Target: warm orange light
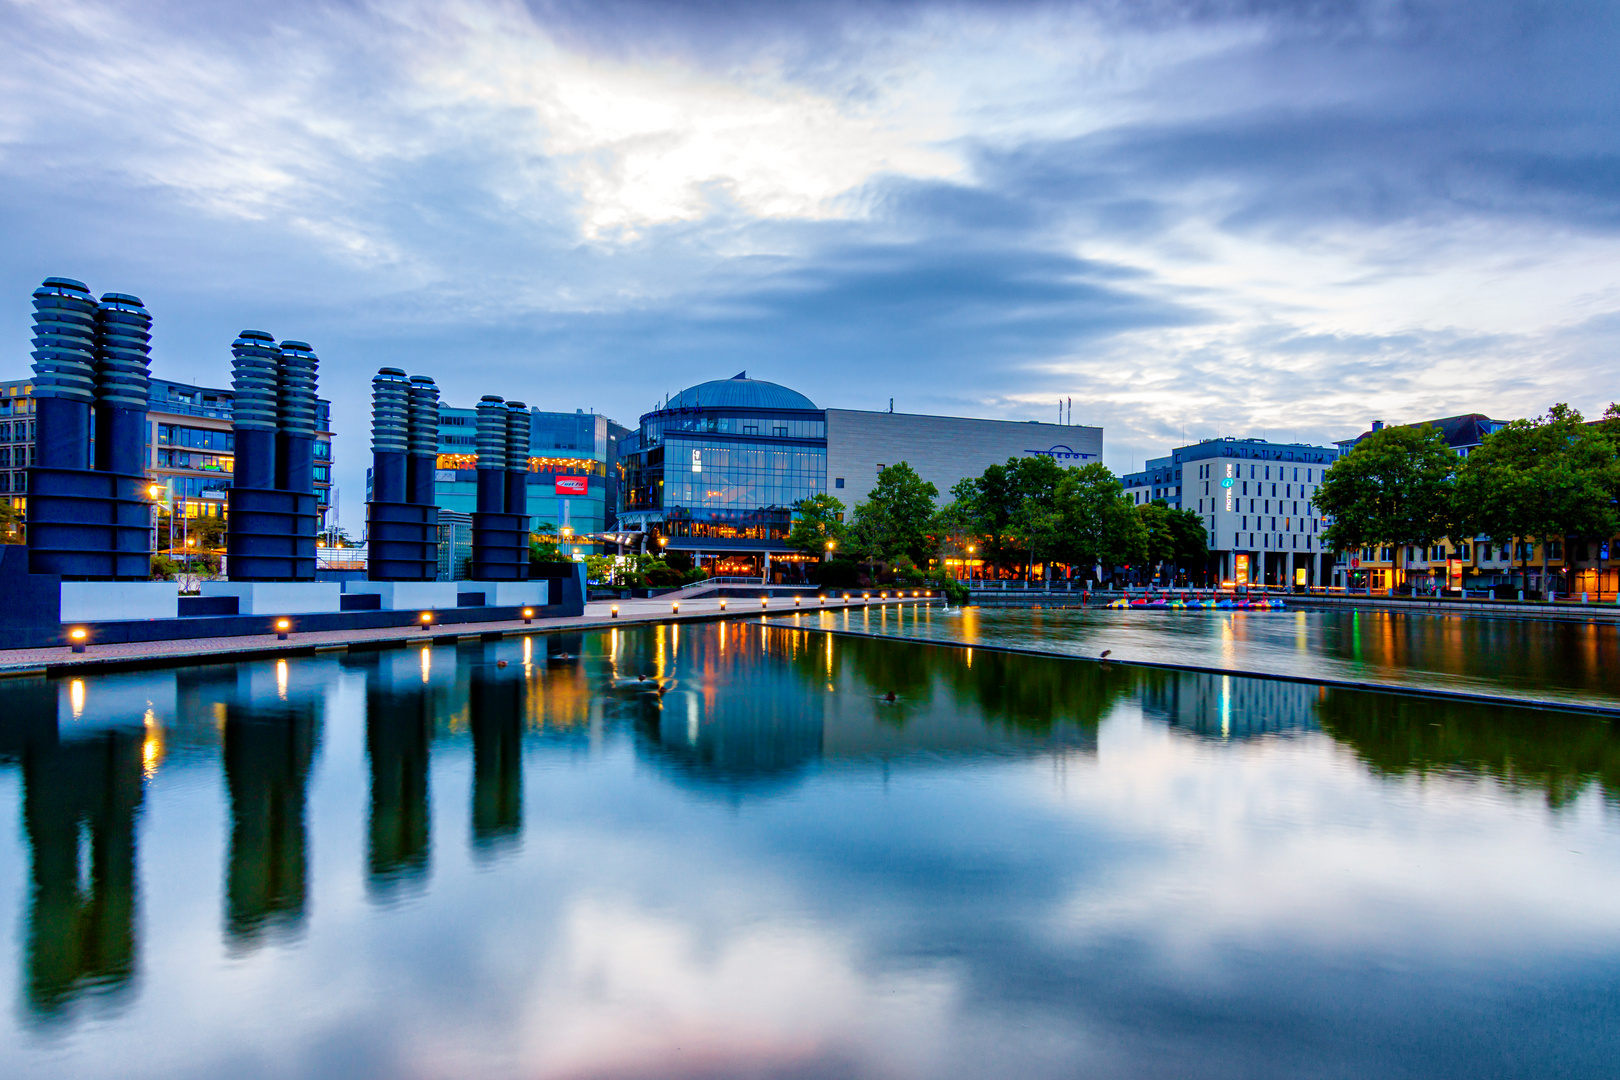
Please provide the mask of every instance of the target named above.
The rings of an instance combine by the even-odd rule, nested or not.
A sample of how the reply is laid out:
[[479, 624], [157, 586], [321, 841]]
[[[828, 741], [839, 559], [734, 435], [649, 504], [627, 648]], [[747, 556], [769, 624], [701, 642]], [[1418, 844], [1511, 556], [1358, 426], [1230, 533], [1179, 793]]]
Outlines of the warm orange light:
[[678, 614], [679, 610], [679, 602], [672, 602], [672, 613]]
[[611, 608], [611, 618], [617, 619], [619, 615], [619, 609], [617, 605], [613, 605]]
[[869, 592], [863, 592], [862, 597], [863, 600], [869, 600], [870, 596]]
[[726, 608], [726, 601], [723, 597], [719, 601], [719, 610], [724, 611]]
[[826, 544], [826, 549], [829, 551], [835, 550], [836, 542], [832, 540], [828, 540]]
[[159, 498], [163, 490], [159, 485], [153, 484], [148, 487], [148, 494], [150, 498], [155, 499]]
[[422, 612], [419, 617], [421, 622], [425, 624], [431, 623], [432, 619], [432, 612]]
[[86, 639], [88, 635], [86, 630], [82, 628], [75, 628], [70, 631], [70, 638], [75, 641], [82, 641]]
[[768, 597], [761, 597], [761, 607], [765, 609], [768, 605]]
[[534, 613], [532, 608], [523, 608], [522, 613], [523, 617], [528, 618], [532, 618]]
[[969, 545], [966, 550], [968, 554], [973, 554], [976, 550], [973, 545]]
[[278, 630], [284, 631], [290, 629], [290, 620], [284, 618], [277, 620], [275, 625]]

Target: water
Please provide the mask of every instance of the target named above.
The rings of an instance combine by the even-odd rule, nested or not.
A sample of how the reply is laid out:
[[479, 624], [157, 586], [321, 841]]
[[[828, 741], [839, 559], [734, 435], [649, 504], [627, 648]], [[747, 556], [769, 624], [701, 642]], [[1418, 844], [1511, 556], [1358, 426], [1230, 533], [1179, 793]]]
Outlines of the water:
[[909, 604], [903, 607], [815, 612], [797, 616], [808, 625], [978, 645], [1003, 645], [1093, 658], [1110, 649], [1111, 659], [1176, 664], [1252, 674], [1296, 676], [1620, 708], [1620, 627], [1611, 622], [1483, 618], [1382, 611], [1324, 610], [1251, 611], [965, 608], [944, 610]]
[[10, 1077], [1467, 1077], [1612, 1076], [1620, 1048], [1620, 744], [1607, 717], [1492, 706], [819, 634], [739, 621], [27, 682], [8, 680], [0, 731], [0, 1073]]

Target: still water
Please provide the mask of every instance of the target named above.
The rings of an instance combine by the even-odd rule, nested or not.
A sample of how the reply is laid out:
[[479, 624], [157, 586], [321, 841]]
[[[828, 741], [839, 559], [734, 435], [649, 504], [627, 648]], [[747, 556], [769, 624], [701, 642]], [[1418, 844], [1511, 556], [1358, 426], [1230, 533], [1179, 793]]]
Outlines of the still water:
[[817, 612], [797, 616], [804, 625], [972, 644], [1009, 646], [1092, 657], [1108, 648], [1113, 660], [1169, 663], [1255, 674], [1294, 676], [1507, 696], [1620, 708], [1620, 626], [1612, 622], [1506, 619], [1380, 611], [1322, 610], [1252, 611], [967, 608], [942, 609], [907, 604], [901, 607]]
[[740, 620], [54, 680], [6, 681], [0, 740], [0, 1072], [9, 1077], [1602, 1077], [1620, 1061], [1620, 739], [1607, 718], [829, 635]]

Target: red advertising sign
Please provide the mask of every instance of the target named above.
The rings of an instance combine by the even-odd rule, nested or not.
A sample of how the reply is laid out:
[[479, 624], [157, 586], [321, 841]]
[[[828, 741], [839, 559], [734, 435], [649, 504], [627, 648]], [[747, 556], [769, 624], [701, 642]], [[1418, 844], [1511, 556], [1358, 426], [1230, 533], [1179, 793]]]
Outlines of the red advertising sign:
[[564, 476], [560, 475], [555, 477], [555, 492], [560, 495], [586, 495], [588, 488], [588, 478], [584, 476]]

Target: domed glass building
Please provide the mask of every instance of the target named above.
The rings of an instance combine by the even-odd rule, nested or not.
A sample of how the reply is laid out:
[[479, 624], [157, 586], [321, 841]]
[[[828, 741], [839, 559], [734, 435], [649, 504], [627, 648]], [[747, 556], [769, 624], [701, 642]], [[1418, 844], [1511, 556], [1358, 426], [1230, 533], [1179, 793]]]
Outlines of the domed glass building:
[[665, 549], [691, 553], [713, 572], [759, 575], [765, 560], [790, 564], [805, 559], [786, 544], [795, 503], [827, 490], [826, 414], [804, 395], [779, 384], [747, 378], [745, 371], [731, 379], [703, 382], [669, 398], [664, 407], [641, 416], [637, 433], [621, 441], [619, 451], [623, 472], [620, 526], [662, 539]]

